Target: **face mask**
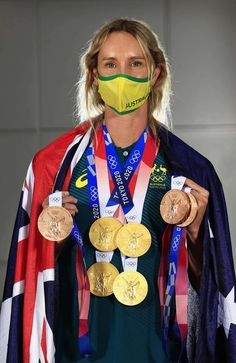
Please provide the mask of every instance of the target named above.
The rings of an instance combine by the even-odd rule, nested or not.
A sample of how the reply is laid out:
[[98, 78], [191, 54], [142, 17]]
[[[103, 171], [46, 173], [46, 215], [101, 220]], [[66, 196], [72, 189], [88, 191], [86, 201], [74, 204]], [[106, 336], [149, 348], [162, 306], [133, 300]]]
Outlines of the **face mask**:
[[109, 106], [116, 112], [121, 115], [126, 114], [135, 110], [144, 104], [150, 92], [151, 88], [151, 83], [150, 78], [138, 78], [124, 74], [118, 74], [111, 76], [101, 76], [98, 72], [98, 92], [105, 104]]

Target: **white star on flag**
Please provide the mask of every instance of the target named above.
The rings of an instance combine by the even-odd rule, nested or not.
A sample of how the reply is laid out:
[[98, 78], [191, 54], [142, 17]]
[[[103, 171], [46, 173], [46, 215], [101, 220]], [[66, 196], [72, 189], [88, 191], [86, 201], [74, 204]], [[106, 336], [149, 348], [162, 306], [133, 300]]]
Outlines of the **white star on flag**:
[[226, 336], [228, 337], [231, 323], [236, 325], [236, 302], [234, 301], [235, 293], [235, 287], [233, 286], [231, 290], [225, 298], [220, 292], [219, 295], [218, 316], [218, 326], [223, 324]]

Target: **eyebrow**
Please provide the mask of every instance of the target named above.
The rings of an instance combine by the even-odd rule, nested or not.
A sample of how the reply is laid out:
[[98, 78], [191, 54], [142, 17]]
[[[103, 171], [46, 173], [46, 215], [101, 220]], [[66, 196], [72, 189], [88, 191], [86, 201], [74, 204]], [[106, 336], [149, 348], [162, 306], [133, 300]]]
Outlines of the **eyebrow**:
[[[138, 56], [135, 56], [129, 57], [129, 60], [140, 59], [146, 59], [142, 56], [136, 55]], [[104, 57], [103, 56], [102, 61], [107, 60], [115, 60], [118, 58], [114, 57]]]

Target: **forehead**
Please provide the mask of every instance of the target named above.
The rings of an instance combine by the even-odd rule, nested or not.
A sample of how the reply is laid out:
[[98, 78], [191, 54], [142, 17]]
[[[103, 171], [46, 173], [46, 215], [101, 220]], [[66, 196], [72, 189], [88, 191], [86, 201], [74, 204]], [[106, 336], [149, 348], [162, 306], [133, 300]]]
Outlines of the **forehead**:
[[125, 54], [130, 54], [134, 55], [141, 56], [143, 57], [144, 55], [139, 43], [135, 37], [131, 34], [127, 32], [121, 31], [123, 32], [114, 32], [108, 35], [107, 39], [104, 41], [101, 47], [98, 55], [100, 58], [106, 56], [121, 56]]

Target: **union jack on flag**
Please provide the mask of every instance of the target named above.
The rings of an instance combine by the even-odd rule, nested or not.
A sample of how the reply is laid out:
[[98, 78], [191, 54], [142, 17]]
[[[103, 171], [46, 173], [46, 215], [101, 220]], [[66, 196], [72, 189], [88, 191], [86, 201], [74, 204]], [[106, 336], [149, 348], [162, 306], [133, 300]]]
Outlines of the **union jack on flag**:
[[[32, 272], [32, 266], [24, 262], [31, 262], [36, 261], [37, 257], [34, 249], [28, 249], [29, 233], [29, 228], [31, 216], [31, 209], [34, 185], [34, 175], [31, 163], [24, 183], [18, 210], [12, 241], [8, 264], [7, 277], [5, 286], [1, 313], [0, 328], [1, 326], [0, 349], [1, 362], [18, 362], [22, 361], [23, 349], [25, 354], [29, 354], [38, 362], [53, 361], [55, 350], [53, 342], [52, 323], [52, 301], [51, 301], [54, 277], [54, 266], [50, 258], [50, 254], [46, 255], [43, 262], [44, 266], [40, 266], [40, 261], [36, 262]], [[36, 279], [36, 290], [30, 282]], [[29, 292], [26, 296], [24, 293], [27, 288]], [[33, 307], [34, 311], [32, 315], [32, 302], [34, 302]], [[30, 333], [29, 331], [31, 322], [32, 328]], [[30, 272], [30, 279], [26, 278]], [[43, 359], [46, 355], [48, 360]], [[24, 337], [22, 333], [24, 327]], [[51, 348], [46, 350], [46, 346]]]
[[[86, 133], [85, 138], [81, 134], [84, 128], [78, 128], [59, 138], [57, 142], [50, 145], [36, 155], [30, 165], [27, 174], [22, 190], [10, 250], [0, 318], [0, 362], [15, 363], [40, 363], [53, 363], [55, 359], [55, 345], [53, 332], [54, 318], [55, 283], [55, 272], [54, 243], [46, 240], [40, 235], [37, 226], [37, 221], [44, 198], [54, 190], [63, 188], [67, 190], [72, 171], [88, 143], [90, 132]], [[83, 320], [80, 334], [85, 334]], [[47, 161], [48, 169], [42, 168]], [[82, 145], [78, 150], [78, 144]]]

